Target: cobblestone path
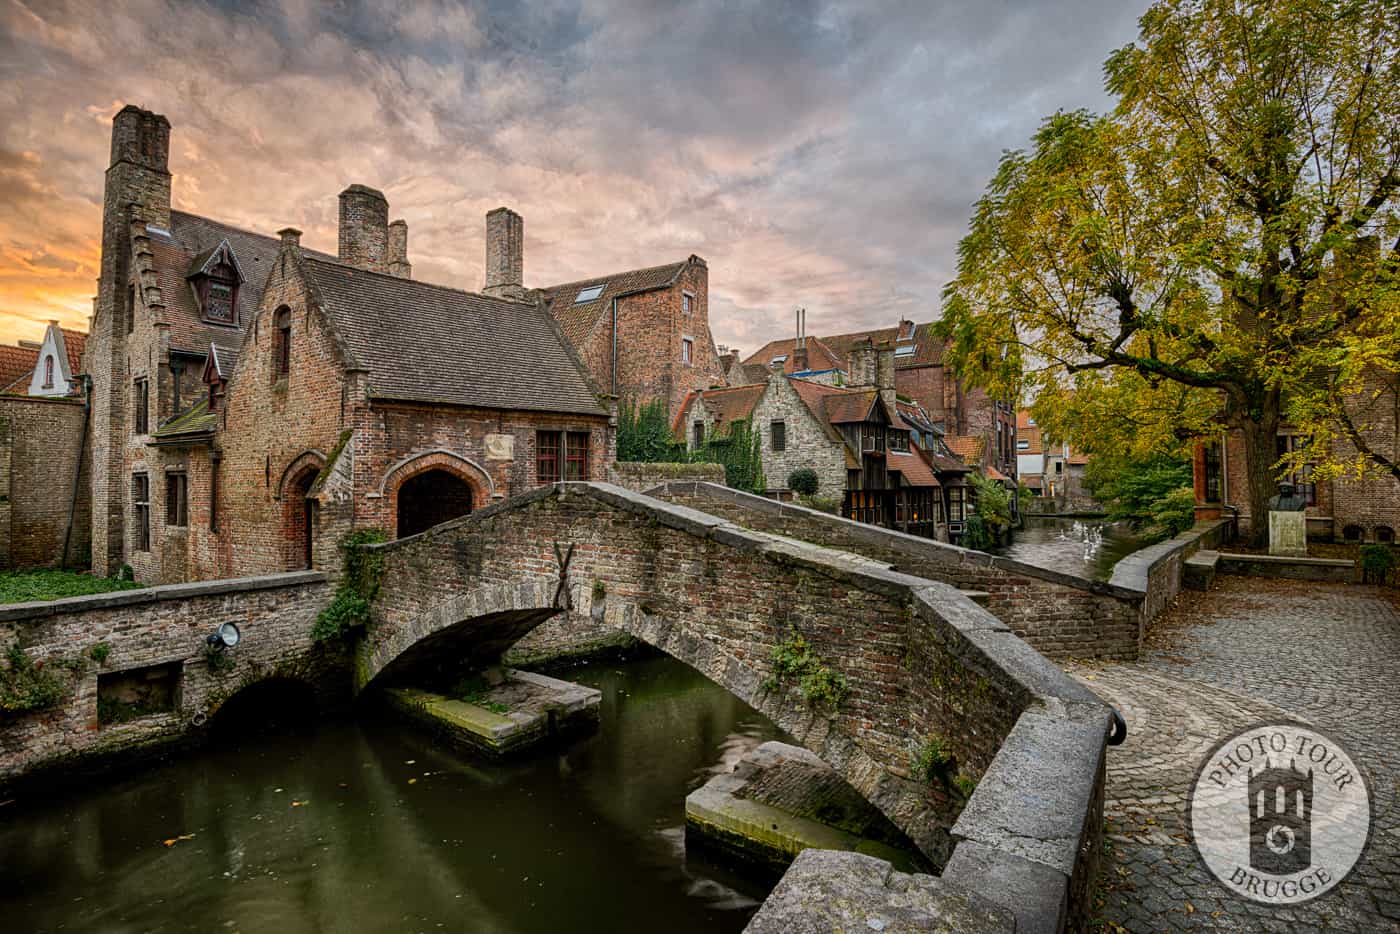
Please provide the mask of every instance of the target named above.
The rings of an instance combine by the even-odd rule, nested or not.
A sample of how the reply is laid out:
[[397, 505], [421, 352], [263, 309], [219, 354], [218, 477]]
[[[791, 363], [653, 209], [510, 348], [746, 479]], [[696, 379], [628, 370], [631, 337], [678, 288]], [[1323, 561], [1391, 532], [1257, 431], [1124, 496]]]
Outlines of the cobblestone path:
[[[1155, 625], [1139, 663], [1071, 664], [1068, 671], [1121, 711], [1130, 727], [1127, 742], [1108, 751], [1106, 807], [1108, 853], [1100, 866], [1103, 928], [1143, 932], [1190, 930], [1400, 932], [1400, 610], [1376, 588], [1225, 577], [1208, 594], [1186, 592]], [[1322, 898], [1297, 907], [1273, 907], [1238, 898], [1218, 884], [1199, 859], [1186, 831], [1187, 799], [1200, 761], [1215, 744], [1251, 724], [1277, 717], [1306, 722], [1340, 739], [1371, 778], [1375, 820], [1370, 848], [1346, 881]]]

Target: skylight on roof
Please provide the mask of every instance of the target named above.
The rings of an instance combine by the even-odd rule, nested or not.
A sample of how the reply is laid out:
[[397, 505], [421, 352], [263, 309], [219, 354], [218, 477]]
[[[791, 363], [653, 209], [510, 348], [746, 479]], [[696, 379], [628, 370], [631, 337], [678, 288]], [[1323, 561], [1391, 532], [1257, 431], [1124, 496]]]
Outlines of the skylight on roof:
[[901, 357], [913, 355], [916, 349], [916, 345], [908, 344], [910, 345], [901, 345], [896, 347], [895, 352], [895, 357]]
[[786, 353], [781, 355], [776, 355], [770, 359], [770, 365], [773, 364], [785, 362], [787, 359]]
[[607, 284], [600, 284], [602, 285], [591, 286], [579, 291], [575, 299], [575, 304], [585, 303], [593, 301], [599, 298]]

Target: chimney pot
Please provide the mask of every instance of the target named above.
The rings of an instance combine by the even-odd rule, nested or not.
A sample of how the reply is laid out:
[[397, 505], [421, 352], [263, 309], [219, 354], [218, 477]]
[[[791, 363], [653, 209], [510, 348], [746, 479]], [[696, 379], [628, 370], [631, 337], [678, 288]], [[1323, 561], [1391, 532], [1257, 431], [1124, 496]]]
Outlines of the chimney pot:
[[388, 234], [388, 268], [391, 275], [402, 278], [411, 278], [411, 265], [408, 260], [407, 252], [408, 230], [406, 220], [399, 219], [389, 223]]
[[299, 247], [300, 238], [302, 234], [301, 230], [291, 227], [287, 227], [278, 231], [279, 236], [283, 246]]

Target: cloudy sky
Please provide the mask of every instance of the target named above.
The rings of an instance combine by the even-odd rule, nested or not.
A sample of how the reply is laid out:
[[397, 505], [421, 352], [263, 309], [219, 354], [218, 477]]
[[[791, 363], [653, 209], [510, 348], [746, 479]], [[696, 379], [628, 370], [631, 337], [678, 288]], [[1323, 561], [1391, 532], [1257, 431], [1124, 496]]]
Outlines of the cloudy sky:
[[39, 337], [48, 318], [86, 329], [97, 272], [101, 199], [112, 115], [128, 102], [165, 114], [174, 126], [170, 162], [176, 207], [267, 233], [295, 224], [307, 246], [335, 252], [336, 194], [353, 181], [385, 190], [392, 216], [408, 220], [415, 277], [477, 290], [482, 284], [484, 212], [505, 203], [526, 218], [525, 284], [538, 286], [701, 255], [709, 262], [712, 325], [718, 342], [748, 350], [790, 331], [793, 307], [806, 306], [811, 333], [934, 318], [966, 221], [1002, 150], [1023, 145], [1041, 118], [1059, 108], [1105, 108], [1100, 65], [1111, 50], [1132, 40], [1146, 0], [879, 0], [847, 3], [792, 0], [549, 0], [519, 6], [497, 0], [404, 4], [270, 0], [254, 3], [0, 1], [0, 341]]

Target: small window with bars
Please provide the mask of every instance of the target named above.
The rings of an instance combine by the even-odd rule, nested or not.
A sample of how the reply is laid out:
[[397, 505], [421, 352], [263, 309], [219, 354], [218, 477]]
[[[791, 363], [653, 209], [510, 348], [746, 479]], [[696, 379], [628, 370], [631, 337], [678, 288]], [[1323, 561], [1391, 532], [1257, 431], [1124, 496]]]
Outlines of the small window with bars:
[[772, 451], [779, 452], [785, 451], [786, 441], [785, 422], [781, 421], [772, 421], [770, 427], [770, 436]]
[[554, 483], [559, 481], [561, 477], [560, 457], [562, 444], [561, 431], [539, 431], [536, 436], [536, 452], [537, 478], [540, 483]]
[[590, 436], [588, 432], [568, 432], [565, 441], [565, 479], [571, 481], [587, 481], [589, 477], [589, 448]]

